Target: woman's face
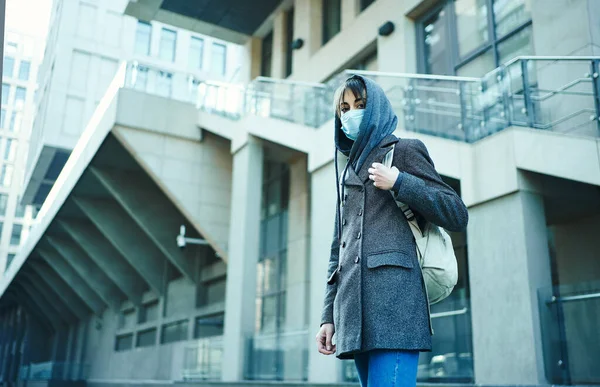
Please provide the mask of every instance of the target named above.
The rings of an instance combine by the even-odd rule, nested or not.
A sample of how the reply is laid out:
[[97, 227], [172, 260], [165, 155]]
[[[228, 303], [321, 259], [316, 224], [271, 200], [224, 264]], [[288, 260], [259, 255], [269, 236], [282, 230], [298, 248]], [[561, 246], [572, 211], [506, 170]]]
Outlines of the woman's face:
[[344, 92], [342, 101], [340, 104], [340, 111], [342, 114], [350, 110], [365, 109], [366, 101], [364, 97], [359, 96], [355, 96], [353, 92], [348, 87]]

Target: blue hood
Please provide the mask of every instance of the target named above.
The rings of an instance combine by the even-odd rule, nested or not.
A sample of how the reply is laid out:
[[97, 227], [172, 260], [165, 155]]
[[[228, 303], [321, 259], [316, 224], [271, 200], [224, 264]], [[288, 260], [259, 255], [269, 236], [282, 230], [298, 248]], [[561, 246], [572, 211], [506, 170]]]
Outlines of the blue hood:
[[380, 86], [370, 79], [365, 77], [359, 76], [364, 82], [366, 86], [367, 100], [364, 116], [359, 129], [359, 134], [356, 141], [349, 140], [343, 132], [340, 118], [335, 114], [335, 143], [338, 150], [349, 158], [350, 165], [354, 168], [355, 172], [358, 173], [371, 151], [379, 145], [384, 138], [393, 133], [396, 129], [398, 119], [392, 109], [391, 103]]

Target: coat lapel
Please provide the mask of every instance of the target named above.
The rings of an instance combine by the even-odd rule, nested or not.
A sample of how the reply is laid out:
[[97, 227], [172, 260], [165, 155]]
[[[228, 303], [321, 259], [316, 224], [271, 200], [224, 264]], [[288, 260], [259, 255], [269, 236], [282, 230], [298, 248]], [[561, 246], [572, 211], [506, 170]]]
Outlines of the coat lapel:
[[364, 183], [369, 182], [369, 176], [368, 169], [371, 168], [372, 164], [376, 162], [381, 163], [387, 153], [391, 150], [391, 146], [399, 141], [397, 137], [392, 134], [385, 137], [382, 141], [379, 146], [373, 149], [367, 158], [365, 162], [361, 168], [358, 174], [359, 179]]
[[349, 166], [345, 177], [344, 184], [344, 185], [349, 186], [363, 186], [363, 182], [359, 176], [356, 173], [353, 167]]

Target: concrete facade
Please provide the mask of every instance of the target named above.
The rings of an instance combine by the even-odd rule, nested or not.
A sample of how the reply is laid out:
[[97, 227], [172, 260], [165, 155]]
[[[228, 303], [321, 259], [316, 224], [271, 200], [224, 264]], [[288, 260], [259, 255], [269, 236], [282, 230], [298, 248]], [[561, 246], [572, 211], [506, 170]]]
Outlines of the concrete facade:
[[[215, 26], [215, 34], [245, 44], [238, 79], [249, 82], [261, 73], [262, 39], [272, 31], [271, 79], [252, 82], [244, 93], [248, 107], [233, 99], [198, 108], [173, 94], [170, 99], [155, 89], [140, 90], [126, 80], [130, 73], [122, 66], [93, 114], [42, 209], [40, 222], [0, 284], [0, 322], [10, 330], [0, 360], [13, 370], [46, 362], [68, 363], [63, 373], [82, 375], [91, 384], [163, 384], [175, 381], [220, 380], [231, 385], [250, 380], [339, 384], [357, 381], [353, 364], [317, 354], [314, 341], [320, 318], [335, 212], [332, 120], [307, 121], [311, 109], [331, 110], [329, 79], [351, 65], [370, 69], [369, 75], [383, 83], [394, 102], [402, 102], [395, 92], [422, 79], [437, 86], [435, 76], [405, 74], [420, 71], [418, 37], [438, 3], [431, 1], [376, 0], [363, 10], [360, 1], [340, 1], [340, 32], [323, 44], [323, 2], [319, 0], [283, 1], [251, 37]], [[460, 281], [450, 298], [432, 307], [434, 350], [421, 355], [418, 378], [427, 383], [460, 383], [484, 385], [534, 385], [591, 383], [597, 380], [595, 323], [599, 318], [596, 298], [574, 301], [568, 297], [596, 297], [600, 276], [594, 255], [600, 206], [600, 144], [597, 134], [514, 124], [473, 143], [450, 138], [441, 129], [437, 134], [409, 130], [410, 121], [398, 103], [398, 136], [423, 140], [440, 174], [461, 196], [471, 212], [467, 232], [452, 235], [459, 263]], [[564, 56], [560, 42], [548, 43], [550, 20], [582, 19], [581, 30], [562, 32], [578, 41], [573, 47], [594, 48], [595, 27], [583, 10], [593, 8], [592, 0], [577, 0], [568, 12], [560, 12], [567, 2], [558, 1], [551, 7], [541, 0], [523, 1], [523, 12], [532, 16], [516, 32], [533, 30], [535, 53]], [[158, 2], [138, 1], [127, 4], [127, 12], [167, 20], [184, 29], [194, 17], [163, 11]], [[285, 81], [289, 12], [294, 11], [294, 38], [302, 38], [304, 46], [292, 52], [292, 73]], [[186, 224], [188, 237], [201, 239], [201, 246], [176, 247], [178, 227]], [[378, 36], [378, 28], [389, 20], [396, 26], [390, 36]], [[27, 319], [26, 344], [15, 328], [19, 318]], [[561, 80], [576, 80], [583, 75], [567, 66]], [[21, 359], [5, 355], [13, 342], [21, 348]], [[447, 83], [484, 82], [474, 78], [443, 78]], [[444, 104], [444, 98], [433, 92], [428, 98]], [[189, 28], [206, 31], [205, 21]], [[186, 79], [187, 73], [176, 73], [172, 79]], [[431, 119], [430, 124], [442, 126], [446, 121]], [[260, 94], [246, 92], [263, 86]]]

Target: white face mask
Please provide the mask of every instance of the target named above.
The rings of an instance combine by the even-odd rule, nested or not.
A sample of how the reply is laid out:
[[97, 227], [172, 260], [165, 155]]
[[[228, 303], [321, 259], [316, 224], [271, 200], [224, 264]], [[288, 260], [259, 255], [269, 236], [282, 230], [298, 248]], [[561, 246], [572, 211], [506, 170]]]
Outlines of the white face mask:
[[360, 125], [362, 121], [364, 115], [365, 109], [354, 109], [353, 110], [349, 110], [341, 115], [342, 129], [348, 138], [354, 141], [357, 139], [359, 133]]

